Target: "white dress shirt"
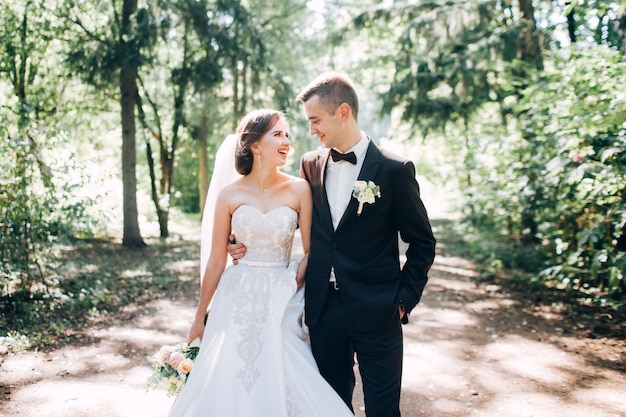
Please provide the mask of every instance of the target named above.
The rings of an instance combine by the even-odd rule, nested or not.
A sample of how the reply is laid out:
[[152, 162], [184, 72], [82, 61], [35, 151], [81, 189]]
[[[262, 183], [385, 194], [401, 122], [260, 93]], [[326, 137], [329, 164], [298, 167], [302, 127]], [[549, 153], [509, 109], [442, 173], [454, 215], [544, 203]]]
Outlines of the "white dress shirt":
[[325, 188], [330, 207], [332, 220], [334, 228], [336, 229], [348, 205], [351, 198], [354, 185], [360, 172], [369, 143], [367, 136], [362, 133], [361, 139], [350, 149], [345, 153], [354, 152], [358, 161], [354, 165], [346, 161], [333, 161], [331, 156], [328, 161], [325, 178]]
[[[333, 161], [332, 157], [329, 157], [326, 170], [325, 179], [325, 188], [330, 208], [334, 229], [336, 229], [347, 207], [352, 196], [353, 187], [361, 170], [369, 143], [369, 139], [362, 131], [360, 140], [350, 149], [345, 153], [354, 152], [358, 161], [354, 165], [346, 161]], [[329, 282], [336, 282], [336, 278], [334, 272], [334, 267], [331, 270]]]

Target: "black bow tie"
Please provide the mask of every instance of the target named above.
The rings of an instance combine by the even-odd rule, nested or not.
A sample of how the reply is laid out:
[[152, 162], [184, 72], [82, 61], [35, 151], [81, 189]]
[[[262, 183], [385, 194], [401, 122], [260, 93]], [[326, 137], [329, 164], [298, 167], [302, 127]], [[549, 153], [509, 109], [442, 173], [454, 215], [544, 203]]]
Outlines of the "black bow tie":
[[331, 156], [334, 162], [343, 161], [341, 160], [346, 161], [354, 165], [356, 165], [357, 160], [356, 156], [354, 152], [345, 153], [341, 153], [334, 149], [331, 149]]

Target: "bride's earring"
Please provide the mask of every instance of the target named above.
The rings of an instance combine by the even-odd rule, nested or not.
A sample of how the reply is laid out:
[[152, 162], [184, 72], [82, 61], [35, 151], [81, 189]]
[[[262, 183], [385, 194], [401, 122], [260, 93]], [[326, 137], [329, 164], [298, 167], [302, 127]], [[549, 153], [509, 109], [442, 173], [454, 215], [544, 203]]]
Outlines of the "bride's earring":
[[262, 169], [262, 164], [261, 157], [260, 153], [256, 155], [258, 156], [259, 169]]

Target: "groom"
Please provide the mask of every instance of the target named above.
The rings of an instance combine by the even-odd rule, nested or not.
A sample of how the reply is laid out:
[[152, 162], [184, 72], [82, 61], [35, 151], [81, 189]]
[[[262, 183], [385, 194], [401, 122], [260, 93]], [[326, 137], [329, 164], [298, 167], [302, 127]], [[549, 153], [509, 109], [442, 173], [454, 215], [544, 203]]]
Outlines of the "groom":
[[[399, 403], [401, 387], [403, 344], [401, 323], [407, 323], [409, 314], [419, 301], [435, 254], [435, 242], [415, 177], [415, 168], [412, 162], [377, 147], [360, 129], [358, 123], [358, 98], [352, 82], [344, 73], [324, 73], [311, 82], [296, 98], [302, 102], [309, 125], [310, 134], [318, 136], [325, 148], [306, 153], [301, 160], [301, 175], [310, 182], [313, 198], [313, 216], [305, 292], [305, 320], [309, 328], [312, 351], [322, 375], [351, 408], [355, 379], [353, 368], [356, 355], [363, 385], [366, 413], [368, 417], [400, 417]], [[398, 235], [408, 244], [405, 265], [400, 267]], [[229, 251], [237, 259], [236, 245], [230, 245]]]

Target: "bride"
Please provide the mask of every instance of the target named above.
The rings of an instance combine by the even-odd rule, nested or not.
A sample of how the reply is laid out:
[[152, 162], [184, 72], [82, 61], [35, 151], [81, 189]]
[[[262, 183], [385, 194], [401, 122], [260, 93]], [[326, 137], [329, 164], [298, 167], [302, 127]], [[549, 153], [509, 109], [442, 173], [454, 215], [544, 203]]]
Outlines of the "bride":
[[[281, 173], [277, 167], [284, 165], [290, 148], [288, 125], [284, 114], [274, 110], [255, 110], [244, 117], [231, 140], [234, 146], [218, 158], [206, 205], [213, 211], [210, 255], [203, 270], [201, 290], [196, 315], [188, 336], [188, 342], [200, 337], [202, 345], [184, 389], [172, 406], [170, 417], [198, 417], [202, 416], [237, 417], [315, 417], [353, 417], [352, 412], [319, 374], [302, 326], [304, 272], [308, 256], [312, 209], [311, 191], [306, 180]], [[226, 267], [227, 259], [226, 243], [231, 232], [248, 247], [246, 257], [237, 264]], [[295, 230], [299, 225], [304, 256], [300, 262], [290, 261]], [[219, 163], [227, 162], [226, 168], [236, 167], [240, 177], [222, 188], [217, 181], [229, 182], [229, 175], [217, 171]], [[203, 227], [203, 248], [208, 230]], [[204, 320], [210, 304], [211, 310], [205, 326]]]

